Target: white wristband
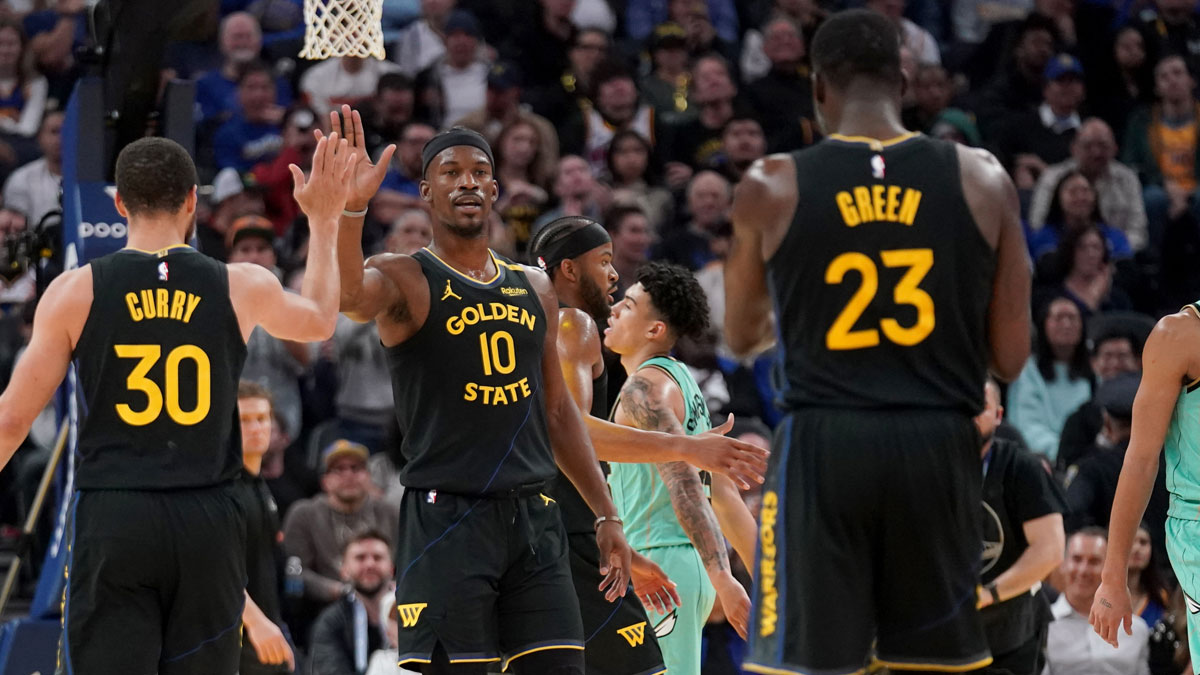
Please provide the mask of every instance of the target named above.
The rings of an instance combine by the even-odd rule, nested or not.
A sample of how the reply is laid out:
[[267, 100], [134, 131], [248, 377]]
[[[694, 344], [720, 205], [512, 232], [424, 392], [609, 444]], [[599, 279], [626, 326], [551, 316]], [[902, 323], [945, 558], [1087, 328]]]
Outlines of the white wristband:
[[367, 213], [367, 209], [365, 208], [360, 211], [352, 211], [344, 209], [341, 215], [348, 217], [364, 217]]

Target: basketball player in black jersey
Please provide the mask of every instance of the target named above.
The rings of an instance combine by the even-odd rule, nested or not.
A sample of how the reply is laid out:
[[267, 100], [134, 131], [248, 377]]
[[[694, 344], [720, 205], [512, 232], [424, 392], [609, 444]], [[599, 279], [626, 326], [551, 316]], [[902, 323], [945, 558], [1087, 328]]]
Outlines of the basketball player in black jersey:
[[[567, 216], [548, 223], [531, 242], [530, 253], [549, 274], [560, 302], [558, 348], [565, 384], [583, 415], [599, 460], [619, 462], [658, 462], [685, 461], [714, 472], [727, 474], [747, 488], [750, 481], [761, 482], [758, 473], [765, 464], [766, 453], [748, 444], [721, 437], [732, 427], [732, 417], [712, 434], [688, 436], [649, 432], [607, 422], [605, 369], [598, 326], [607, 322], [618, 275], [612, 265], [612, 242], [606, 230], [597, 222], [581, 216]], [[598, 551], [591, 533], [592, 515], [578, 493], [565, 478], [560, 476], [550, 494], [557, 500], [568, 535], [573, 580], [580, 603], [586, 639], [586, 664], [588, 675], [641, 675], [664, 670], [661, 652], [642, 605], [628, 602], [614, 609], [597, 590]], [[637, 598], [664, 614], [680, 601], [672, 583], [653, 561], [634, 553], [632, 575]]]
[[774, 308], [785, 379], [782, 404], [787, 413], [777, 434], [762, 503], [754, 620], [747, 671], [763, 673], [851, 673], [867, 667], [869, 654], [893, 670], [950, 672], [977, 669], [991, 661], [975, 610], [981, 538], [978, 510], [982, 475], [978, 435], [971, 418], [982, 409], [981, 382], [989, 366], [1003, 380], [1017, 375], [1029, 352], [1030, 269], [1020, 228], [1016, 191], [1000, 164], [988, 153], [906, 132], [899, 120], [904, 81], [895, 26], [884, 17], [867, 11], [846, 11], [826, 20], [812, 43], [815, 103], [828, 138], [807, 150], [758, 160], [738, 187], [733, 208], [734, 248], [726, 267], [726, 336], [732, 349], [743, 352], [769, 339]]
[[[490, 662], [505, 670], [543, 675], [582, 674], [584, 637], [566, 554], [566, 538], [556, 502], [546, 494], [559, 466], [578, 488], [594, 514], [603, 588], [611, 602], [626, 594], [631, 553], [579, 413], [563, 383], [556, 348], [558, 304], [546, 273], [502, 260], [488, 249], [487, 222], [498, 192], [491, 149], [478, 133], [456, 127], [435, 137], [424, 147], [421, 196], [430, 206], [435, 222], [433, 244], [411, 256], [384, 254], [363, 262], [360, 242], [363, 211], [379, 185], [391, 148], [372, 166], [367, 158], [357, 166], [338, 244], [342, 274], [342, 311], [359, 320], [374, 319], [387, 354], [406, 461], [400, 480], [407, 487], [402, 505], [400, 541], [396, 557], [400, 664], [417, 664], [427, 673], [485, 673]], [[344, 107], [346, 127], [357, 148], [364, 143], [360, 115]], [[337, 112], [332, 114], [333, 128], [343, 128]]]
[[249, 335], [257, 325], [283, 340], [327, 340], [336, 325], [339, 286], [335, 248], [337, 220], [347, 197], [346, 177], [355, 157], [345, 142], [332, 137], [318, 143], [308, 182], [294, 165], [295, 197], [307, 215], [313, 239], [302, 294], [287, 293], [273, 274], [254, 264], [221, 264], [185, 245], [195, 225], [197, 175], [191, 159], [180, 145], [158, 137], [136, 141], [121, 151], [116, 164], [116, 208], [128, 221], [129, 241], [124, 249], [57, 277], [39, 302], [30, 343], [0, 400], [0, 467], [8, 460], [75, 360], [82, 408], [73, 501], [59, 673], [97, 675], [138, 673], [224, 675], [237, 672], [246, 571], [245, 524], [233, 484], [243, 468], [236, 393]]

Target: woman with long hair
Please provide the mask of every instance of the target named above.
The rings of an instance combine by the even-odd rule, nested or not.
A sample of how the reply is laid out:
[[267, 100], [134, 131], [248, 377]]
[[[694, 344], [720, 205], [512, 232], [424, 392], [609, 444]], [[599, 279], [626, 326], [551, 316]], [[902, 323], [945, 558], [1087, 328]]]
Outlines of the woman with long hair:
[[495, 144], [496, 169], [495, 176], [500, 187], [500, 195], [494, 209], [510, 229], [517, 246], [522, 250], [528, 240], [532, 223], [545, 211], [550, 199], [547, 189], [549, 177], [542, 174], [541, 137], [537, 127], [529, 121], [518, 118], [508, 124], [500, 131]]
[[1035, 316], [1037, 332], [1034, 351], [1018, 378], [1009, 388], [1008, 401], [1009, 420], [1021, 433], [1031, 450], [1044, 456], [1053, 463], [1057, 455], [1060, 437], [1066, 418], [1092, 398], [1093, 377], [1084, 335], [1082, 314], [1073, 299], [1059, 295], [1040, 305]]
[[1113, 283], [1114, 271], [1108, 244], [1101, 229], [1095, 225], [1088, 225], [1080, 229], [1068, 231], [1064, 236], [1052, 261], [1055, 269], [1052, 279], [1058, 282], [1054, 287], [1053, 293], [1067, 297], [1074, 301], [1080, 309], [1085, 323], [1094, 313], [1102, 311], [1131, 309], [1132, 303], [1127, 293]]
[[1169, 599], [1169, 595], [1160, 575], [1158, 567], [1154, 560], [1150, 534], [1146, 525], [1143, 521], [1135, 535], [1128, 563], [1128, 586], [1130, 591], [1134, 612], [1145, 620], [1148, 626], [1154, 626], [1163, 615]]
[[1096, 191], [1090, 180], [1076, 169], [1064, 174], [1054, 189], [1044, 227], [1032, 235], [1029, 240], [1030, 253], [1035, 262], [1058, 249], [1060, 242], [1068, 233], [1092, 226], [1099, 227], [1114, 258], [1124, 258], [1132, 255], [1132, 249], [1124, 232], [1104, 224], [1100, 216]]
[[670, 192], [659, 185], [658, 169], [654, 164], [654, 157], [650, 142], [636, 131], [626, 129], [616, 133], [611, 141], [606, 159], [607, 167], [607, 182], [613, 190], [613, 201], [636, 205], [645, 213], [654, 232], [661, 232], [663, 227], [670, 223], [673, 212], [673, 200]]

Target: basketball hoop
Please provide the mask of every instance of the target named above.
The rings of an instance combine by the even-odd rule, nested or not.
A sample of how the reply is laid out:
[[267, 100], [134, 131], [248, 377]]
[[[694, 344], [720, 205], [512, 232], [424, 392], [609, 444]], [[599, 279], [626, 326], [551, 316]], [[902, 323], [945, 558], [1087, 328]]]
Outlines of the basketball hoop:
[[382, 0], [304, 0], [304, 14], [306, 26], [304, 47], [300, 54], [303, 59], [317, 60], [345, 56], [385, 58], [382, 29]]

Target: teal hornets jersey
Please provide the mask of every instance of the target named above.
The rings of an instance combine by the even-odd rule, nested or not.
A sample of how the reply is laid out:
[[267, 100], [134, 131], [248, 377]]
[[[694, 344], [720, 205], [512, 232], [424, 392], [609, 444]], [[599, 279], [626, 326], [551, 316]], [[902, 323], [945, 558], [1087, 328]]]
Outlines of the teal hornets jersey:
[[[1164, 445], [1166, 468], [1166, 482], [1170, 497], [1168, 516], [1188, 520], [1200, 520], [1200, 378], [1181, 389], [1169, 425]], [[1190, 307], [1200, 316], [1200, 304], [1194, 302]]]
[[[676, 517], [667, 489], [658, 472], [656, 465], [651, 463], [639, 464], [611, 463], [608, 478], [614, 502], [625, 525], [626, 537], [631, 546], [638, 550], [667, 546], [690, 545], [691, 541]], [[669, 357], [654, 357], [643, 363], [639, 368], [655, 367], [663, 371], [672, 378], [680, 389], [685, 403], [686, 415], [683, 426], [687, 435], [703, 433], [711, 428], [706, 401], [698, 385], [684, 364]], [[613, 411], [621, 405], [619, 396]], [[708, 483], [708, 477], [702, 474], [702, 478]]]

